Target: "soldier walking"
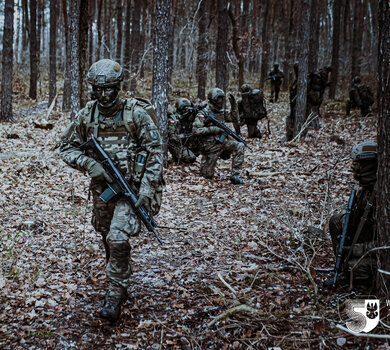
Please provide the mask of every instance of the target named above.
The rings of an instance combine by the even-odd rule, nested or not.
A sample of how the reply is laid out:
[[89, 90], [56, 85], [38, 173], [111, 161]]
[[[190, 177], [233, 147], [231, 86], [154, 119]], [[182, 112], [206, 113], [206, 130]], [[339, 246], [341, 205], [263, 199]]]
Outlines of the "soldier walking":
[[136, 207], [143, 207], [153, 215], [157, 214], [161, 205], [163, 161], [161, 137], [157, 127], [149, 114], [136, 99], [123, 99], [119, 97], [120, 84], [123, 79], [123, 68], [113, 60], [103, 59], [93, 64], [87, 75], [87, 82], [92, 85], [92, 92], [96, 100], [89, 102], [74, 118], [64, 131], [60, 151], [61, 158], [72, 168], [88, 173], [91, 178], [90, 188], [93, 196], [93, 211], [92, 224], [97, 232], [101, 234], [106, 251], [106, 273], [109, 283], [103, 307], [100, 312], [101, 317], [113, 322], [119, 319], [121, 312], [121, 305], [127, 298], [127, 289], [131, 282], [130, 237], [138, 234], [140, 229], [140, 221], [126, 197], [115, 197], [106, 203], [99, 197], [112, 180], [91, 151], [83, 152], [80, 148], [92, 133], [105, 151], [125, 175], [138, 197]]
[[273, 66], [273, 68], [266, 79], [271, 81], [271, 93], [270, 102], [275, 102], [275, 104], [278, 100], [281, 83], [284, 76], [283, 72], [279, 70], [279, 64], [275, 63]]

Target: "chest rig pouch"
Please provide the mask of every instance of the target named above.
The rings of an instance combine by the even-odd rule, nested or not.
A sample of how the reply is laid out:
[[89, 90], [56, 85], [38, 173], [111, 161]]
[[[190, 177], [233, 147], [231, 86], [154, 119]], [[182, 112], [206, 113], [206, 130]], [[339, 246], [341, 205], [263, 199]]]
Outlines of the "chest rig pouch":
[[100, 114], [94, 103], [91, 109], [89, 127], [102, 147], [130, 181], [132, 183], [138, 187], [141, 181], [145, 171], [145, 166], [148, 154], [145, 150], [142, 150], [137, 139], [135, 127], [133, 120], [132, 111], [125, 102], [119, 112], [113, 117], [107, 118]]

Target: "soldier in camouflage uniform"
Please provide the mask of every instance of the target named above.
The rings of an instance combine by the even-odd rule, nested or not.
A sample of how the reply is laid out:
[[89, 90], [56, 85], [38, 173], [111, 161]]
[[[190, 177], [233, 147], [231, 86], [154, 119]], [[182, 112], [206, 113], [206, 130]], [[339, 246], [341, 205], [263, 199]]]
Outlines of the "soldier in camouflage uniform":
[[227, 137], [219, 127], [215, 126], [207, 120], [208, 115], [213, 114], [216, 119], [221, 122], [236, 122], [238, 119], [234, 112], [229, 112], [224, 109], [225, 95], [224, 91], [218, 88], [212, 88], [208, 94], [208, 105], [197, 114], [193, 126], [193, 132], [199, 139], [202, 156], [200, 171], [202, 176], [209, 179], [214, 177], [215, 168], [218, 158], [227, 159], [232, 155], [231, 182], [234, 184], [241, 184], [245, 182], [239, 176], [244, 160], [244, 145], [241, 143]]
[[[271, 80], [271, 93], [270, 102], [276, 101], [275, 102], [275, 104], [278, 100], [278, 98], [281, 84], [284, 77], [284, 76], [283, 72], [279, 70], [279, 64], [275, 63], [266, 80]], [[275, 95], [275, 99], [274, 101], [274, 97]]]
[[309, 74], [307, 93], [307, 104], [306, 115], [308, 118], [310, 114], [318, 115], [318, 117], [312, 121], [311, 125], [316, 129], [319, 129], [320, 125], [319, 119], [320, 117], [320, 107], [323, 101], [324, 93], [327, 86], [329, 86], [328, 75], [331, 69], [330, 67], [325, 67]]
[[[357, 193], [355, 201], [351, 211], [347, 233], [344, 244], [342, 261], [345, 261], [349, 253], [349, 259], [345, 263], [343, 267], [343, 273], [339, 279], [339, 285], [348, 281], [350, 271], [364, 253], [374, 247], [374, 232], [375, 198], [378, 162], [377, 159], [377, 144], [373, 141], [366, 141], [356, 145], [352, 148], [351, 157], [353, 162], [352, 169], [354, 174], [354, 178], [358, 181], [360, 187]], [[368, 255], [353, 269], [353, 278], [356, 284], [362, 285], [371, 283], [374, 275], [374, 266], [376, 262], [373, 255]], [[335, 256], [337, 256], [339, 243], [343, 229], [345, 214], [345, 209], [339, 213], [334, 214], [331, 218], [329, 224], [329, 229]], [[324, 285], [328, 287], [332, 284], [328, 280]], [[351, 245], [356, 235], [356, 242], [352, 247]]]
[[169, 140], [168, 145], [168, 149], [172, 155], [173, 158], [176, 162], [191, 163], [195, 162], [197, 155], [199, 155], [196, 139], [192, 133], [192, 127], [197, 111], [189, 99], [185, 98], [179, 98], [176, 103], [176, 111], [173, 113], [168, 113], [168, 136]]
[[372, 92], [370, 88], [366, 84], [362, 83], [360, 77], [355, 76], [352, 81], [353, 85], [350, 91], [346, 106], [346, 115], [349, 116], [351, 108], [361, 108], [361, 115], [364, 117], [370, 115], [370, 107], [374, 102], [374, 97]]
[[238, 106], [240, 125], [246, 124], [248, 129], [248, 137], [253, 138], [257, 138], [261, 139], [262, 136], [260, 131], [257, 126], [258, 121], [262, 119], [267, 117], [267, 113], [264, 104], [264, 99], [263, 92], [258, 89], [252, 89], [250, 85], [244, 83], [241, 89], [241, 99], [238, 100]]
[[60, 151], [60, 156], [67, 164], [76, 169], [87, 172], [91, 177], [91, 184], [90, 189], [93, 196], [93, 212], [92, 225], [102, 236], [104, 245], [106, 249], [106, 274], [109, 280], [109, 285], [104, 305], [100, 312], [101, 317], [113, 322], [119, 319], [121, 311], [121, 305], [127, 297], [127, 289], [130, 283], [131, 267], [129, 237], [139, 234], [140, 222], [128, 201], [124, 197], [115, 198], [106, 203], [98, 197], [112, 180], [91, 151], [82, 152], [79, 147], [88, 139], [89, 134], [93, 133], [102, 147], [126, 176], [138, 197], [137, 207], [143, 206], [154, 215], [158, 213], [161, 202], [163, 161], [161, 140], [159, 131], [154, 121], [137, 99], [121, 99], [118, 94], [123, 76], [123, 70], [119, 64], [111, 60], [103, 59], [93, 64], [88, 72], [87, 81], [91, 84], [96, 101], [90, 101], [74, 118], [64, 131]]

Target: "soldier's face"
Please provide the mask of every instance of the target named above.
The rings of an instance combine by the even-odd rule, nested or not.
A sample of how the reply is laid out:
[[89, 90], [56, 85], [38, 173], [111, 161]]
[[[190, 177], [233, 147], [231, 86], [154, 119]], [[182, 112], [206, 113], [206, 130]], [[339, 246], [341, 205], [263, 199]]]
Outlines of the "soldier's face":
[[94, 86], [93, 89], [93, 93], [100, 105], [100, 106], [105, 107], [110, 107], [117, 97], [118, 93], [118, 91], [116, 87], [106, 87]]

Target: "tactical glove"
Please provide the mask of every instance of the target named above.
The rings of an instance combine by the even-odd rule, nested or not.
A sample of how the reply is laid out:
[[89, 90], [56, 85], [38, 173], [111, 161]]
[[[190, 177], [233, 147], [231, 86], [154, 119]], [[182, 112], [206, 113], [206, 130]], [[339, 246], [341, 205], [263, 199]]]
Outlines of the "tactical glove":
[[222, 129], [216, 126], [210, 126], [208, 130], [210, 134], [215, 134], [219, 135], [218, 134], [222, 133]]
[[98, 180], [104, 180], [108, 182], [108, 183], [112, 183], [112, 179], [111, 178], [104, 169], [102, 165], [98, 162], [91, 158], [85, 163], [84, 167], [88, 173], [93, 179]]
[[141, 194], [138, 199], [136, 203], [135, 202], [135, 207], [138, 208], [142, 206], [149, 211], [150, 211], [150, 198], [146, 196]]

